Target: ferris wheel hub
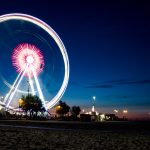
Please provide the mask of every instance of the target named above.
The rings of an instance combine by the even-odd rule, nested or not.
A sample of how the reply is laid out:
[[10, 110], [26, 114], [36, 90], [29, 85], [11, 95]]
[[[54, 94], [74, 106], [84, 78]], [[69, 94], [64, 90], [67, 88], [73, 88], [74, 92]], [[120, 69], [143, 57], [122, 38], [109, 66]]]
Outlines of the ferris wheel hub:
[[30, 55], [26, 57], [26, 61], [28, 64], [32, 64], [34, 61], [34, 60], [33, 56]]

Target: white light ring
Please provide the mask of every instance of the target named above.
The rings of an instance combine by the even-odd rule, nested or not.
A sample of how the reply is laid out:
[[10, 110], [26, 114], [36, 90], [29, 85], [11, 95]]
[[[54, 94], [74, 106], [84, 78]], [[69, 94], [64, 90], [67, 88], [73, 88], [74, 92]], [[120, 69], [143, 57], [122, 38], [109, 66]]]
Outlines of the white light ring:
[[55, 31], [47, 24], [41, 20], [37, 18], [30, 15], [18, 13], [12, 13], [10, 14], [1, 15], [0, 18], [0, 23], [5, 21], [12, 20], [22, 20], [30, 22], [40, 27], [44, 30], [53, 38], [60, 50], [63, 57], [65, 70], [64, 79], [62, 83], [61, 87], [58, 92], [52, 99], [52, 100], [47, 103], [46, 105], [47, 109], [49, 109], [51, 108], [60, 100], [64, 93], [67, 87], [69, 79], [69, 61], [67, 52], [65, 47], [62, 41]]

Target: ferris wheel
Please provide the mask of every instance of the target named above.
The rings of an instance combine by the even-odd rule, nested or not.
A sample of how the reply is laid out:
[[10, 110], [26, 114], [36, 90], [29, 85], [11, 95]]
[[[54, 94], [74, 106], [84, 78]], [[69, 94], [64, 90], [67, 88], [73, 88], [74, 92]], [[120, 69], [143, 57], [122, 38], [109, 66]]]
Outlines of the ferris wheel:
[[43, 106], [46, 110], [52, 108], [61, 98], [66, 90], [69, 78], [69, 61], [67, 52], [65, 47], [62, 41], [56, 32], [47, 24], [41, 20], [35, 17], [29, 15], [18, 13], [13, 13], [0, 16], [0, 31], [3, 35], [0, 40], [0, 50], [1, 54], [0, 59], [2, 63], [0, 67], [1, 83], [3, 85], [0, 90], [5, 94], [4, 101], [6, 108], [13, 107], [17, 101], [19, 96], [24, 93], [25, 94], [30, 93], [34, 95], [38, 95], [42, 102]]

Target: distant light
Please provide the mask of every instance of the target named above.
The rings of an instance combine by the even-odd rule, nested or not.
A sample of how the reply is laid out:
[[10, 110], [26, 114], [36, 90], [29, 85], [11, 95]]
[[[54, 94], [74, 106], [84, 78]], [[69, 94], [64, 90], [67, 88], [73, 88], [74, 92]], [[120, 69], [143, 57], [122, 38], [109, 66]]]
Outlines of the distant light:
[[97, 99], [96, 98], [96, 96], [93, 96], [93, 100]]
[[100, 114], [101, 118], [105, 119], [103, 118], [105, 118], [105, 114], [101, 114], [101, 116]]
[[91, 110], [88, 114], [92, 114]]
[[92, 106], [92, 112], [95, 112], [95, 108], [96, 107]]
[[19, 99], [19, 105], [22, 105], [24, 102], [22, 99]]
[[96, 115], [99, 115], [99, 112], [96, 111]]
[[123, 113], [128, 113], [128, 110], [123, 110]]
[[115, 111], [113, 112], [118, 113], [118, 110], [116, 109], [113, 110]]
[[100, 121], [104, 121], [105, 119], [105, 114], [101, 114], [100, 117]]

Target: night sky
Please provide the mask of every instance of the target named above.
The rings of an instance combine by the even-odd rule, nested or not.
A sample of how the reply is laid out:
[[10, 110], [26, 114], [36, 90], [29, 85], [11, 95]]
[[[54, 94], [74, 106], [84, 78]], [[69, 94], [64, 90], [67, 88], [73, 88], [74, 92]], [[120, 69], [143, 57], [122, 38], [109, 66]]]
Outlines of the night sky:
[[[118, 109], [121, 111], [128, 108], [128, 117], [140, 118], [142, 117], [146, 118], [150, 117], [149, 113], [150, 111], [150, 4], [141, 2], [133, 1], [132, 2], [125, 0], [119, 1], [77, 0], [69, 1], [61, 0], [49, 1], [41, 0], [37, 1], [29, 0], [4, 0], [0, 2], [0, 15], [11, 13], [25, 13], [39, 18], [48, 24], [58, 33], [65, 45], [67, 50], [70, 62], [70, 78], [68, 87], [62, 99], [64, 101], [70, 105], [78, 105], [83, 109], [90, 110], [92, 106], [92, 96], [96, 96], [96, 111], [113, 113], [113, 109]], [[120, 111], [120, 117], [122, 114]]]

